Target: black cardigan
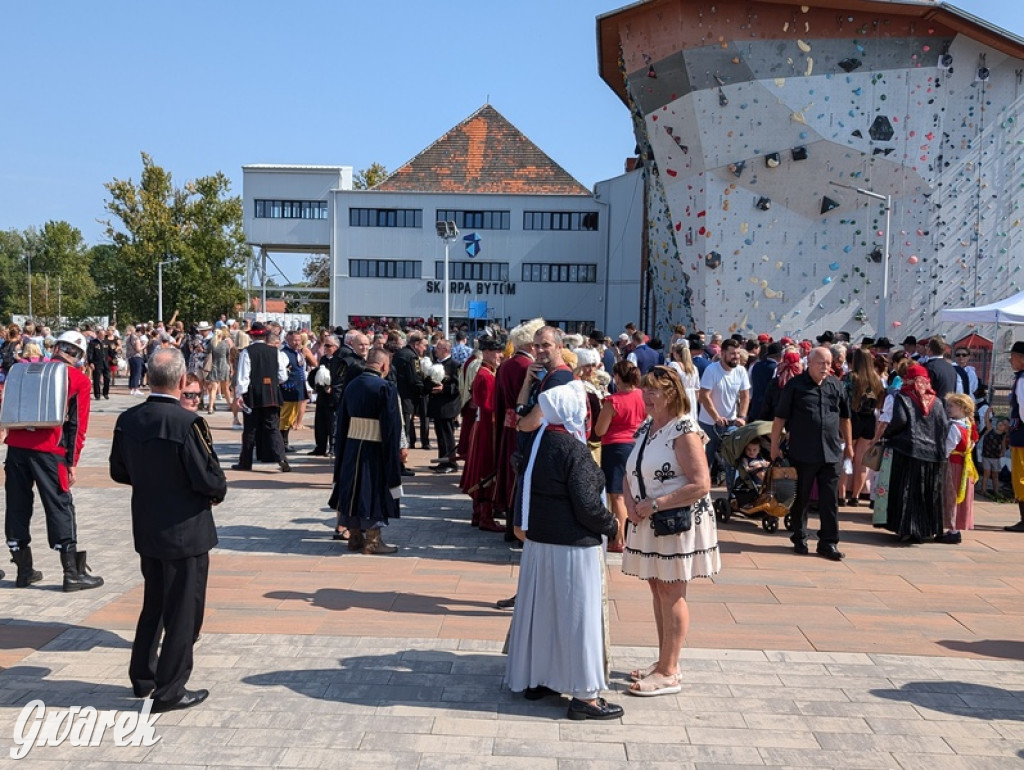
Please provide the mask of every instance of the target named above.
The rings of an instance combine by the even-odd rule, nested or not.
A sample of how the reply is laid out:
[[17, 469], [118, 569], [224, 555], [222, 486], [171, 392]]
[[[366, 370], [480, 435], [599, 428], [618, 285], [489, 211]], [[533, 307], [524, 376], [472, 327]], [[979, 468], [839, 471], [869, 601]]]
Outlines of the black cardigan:
[[532, 476], [528, 539], [535, 542], [581, 547], [600, 546], [600, 534], [613, 539], [617, 533], [617, 522], [609, 510], [602, 504], [600, 496], [604, 486], [604, 474], [594, 461], [587, 447], [571, 434], [560, 432], [546, 431], [536, 439], [541, 441]]

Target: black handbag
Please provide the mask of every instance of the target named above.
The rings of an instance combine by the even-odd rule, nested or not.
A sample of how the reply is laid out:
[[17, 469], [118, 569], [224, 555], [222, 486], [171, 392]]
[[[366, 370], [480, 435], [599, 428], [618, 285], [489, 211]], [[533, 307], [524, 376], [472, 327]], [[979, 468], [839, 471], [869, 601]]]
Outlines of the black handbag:
[[[666, 536], [675, 535], [689, 531], [692, 527], [692, 506], [681, 506], [657, 511], [650, 516], [650, 524], [656, 536]], [[650, 429], [648, 428], [637, 455], [636, 472], [641, 498], [646, 499], [646, 491], [641, 468], [641, 464]]]

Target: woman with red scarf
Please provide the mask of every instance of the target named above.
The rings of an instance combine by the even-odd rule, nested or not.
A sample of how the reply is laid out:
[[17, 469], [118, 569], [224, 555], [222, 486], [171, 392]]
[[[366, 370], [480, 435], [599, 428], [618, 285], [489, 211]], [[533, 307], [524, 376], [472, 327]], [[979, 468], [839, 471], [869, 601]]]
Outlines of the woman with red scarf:
[[775, 377], [768, 387], [763, 400], [761, 411], [757, 419], [770, 422], [774, 419], [776, 410], [782, 390], [791, 378], [804, 372], [800, 354], [792, 350], [784, 354], [776, 369]]
[[927, 370], [922, 366], [915, 364], [908, 368], [901, 389], [886, 398], [877, 426], [875, 440], [884, 439], [892, 454], [891, 470], [886, 492], [887, 502], [885, 527], [898, 535], [900, 542], [914, 544], [942, 535], [946, 465], [946, 438], [949, 432], [949, 420], [944, 405], [932, 389]]

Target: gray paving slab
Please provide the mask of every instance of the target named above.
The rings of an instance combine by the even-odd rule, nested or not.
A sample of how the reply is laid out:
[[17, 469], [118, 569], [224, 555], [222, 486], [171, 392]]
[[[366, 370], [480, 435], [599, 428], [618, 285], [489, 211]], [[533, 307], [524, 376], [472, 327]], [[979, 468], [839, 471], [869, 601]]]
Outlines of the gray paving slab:
[[[501, 687], [505, 663], [500, 641], [463, 638], [405, 638], [253, 632], [205, 633], [197, 649], [193, 685], [211, 688], [211, 700], [201, 708], [158, 716], [159, 743], [150, 747], [35, 746], [27, 768], [221, 767], [446, 768], [528, 768], [534, 770], [784, 767], [947, 768], [1005, 768], [1024, 763], [1024, 661], [857, 652], [778, 650], [685, 649], [683, 656], [684, 690], [678, 695], [640, 700], [625, 693], [625, 673], [657, 657], [654, 648], [633, 645], [612, 647], [613, 682], [607, 697], [625, 707], [623, 719], [605, 723], [576, 723], [565, 719], [567, 699], [527, 702]], [[47, 577], [38, 589], [18, 591], [0, 585], [0, 619], [26, 627], [53, 624], [57, 636], [0, 673], [0, 756], [6, 757], [23, 704], [40, 697], [52, 708], [89, 705], [103, 709], [138, 709], [125, 680], [132, 631], [89, 627], [84, 619], [142, 584], [127, 517], [128, 489], [81, 488], [75, 491], [82, 543], [106, 584], [100, 589], [67, 596], [59, 589], [57, 556], [42, 551], [37, 561]], [[331, 514], [323, 509], [328, 490], [269, 473], [236, 483], [217, 513], [223, 554], [294, 555], [316, 561], [337, 551], [328, 539]], [[519, 555], [480, 533], [466, 531], [469, 503], [460, 496], [411, 493], [406, 513], [390, 539], [420, 556], [423, 574], [454, 559], [500, 565], [505, 578], [514, 574]], [[96, 435], [87, 443], [85, 463], [104, 464], [110, 440]], [[214, 437], [227, 463], [233, 460], [237, 438], [217, 429]], [[116, 395], [98, 411], [113, 414], [129, 401]], [[796, 570], [788, 583], [807, 582]]]

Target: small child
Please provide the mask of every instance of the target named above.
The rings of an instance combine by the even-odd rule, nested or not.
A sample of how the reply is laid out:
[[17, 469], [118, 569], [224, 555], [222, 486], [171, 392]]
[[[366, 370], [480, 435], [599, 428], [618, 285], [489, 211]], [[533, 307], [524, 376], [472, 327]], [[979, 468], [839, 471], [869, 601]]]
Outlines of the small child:
[[759, 439], [752, 440], [745, 448], [744, 454], [740, 459], [741, 464], [747, 472], [751, 480], [757, 487], [761, 487], [763, 483], [766, 470], [770, 464], [761, 454], [761, 447]]
[[945, 503], [943, 516], [945, 533], [936, 538], [937, 542], [956, 544], [962, 542], [961, 529], [973, 530], [973, 509], [974, 487], [978, 475], [973, 463], [972, 450], [978, 439], [978, 432], [973, 420], [974, 410], [973, 400], [965, 394], [953, 393], [946, 396], [946, 407], [951, 422], [946, 441], [946, 450], [949, 455], [946, 478], [944, 499]]
[[1006, 451], [1008, 442], [1009, 420], [1001, 417], [996, 424], [995, 429], [987, 432], [982, 441], [981, 461], [983, 474], [980, 492], [985, 496], [989, 480], [993, 483], [991, 497], [996, 497], [999, 490], [999, 473], [1002, 458]]

